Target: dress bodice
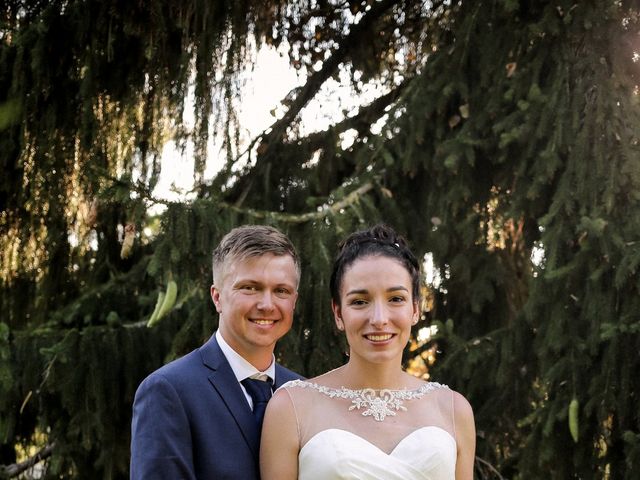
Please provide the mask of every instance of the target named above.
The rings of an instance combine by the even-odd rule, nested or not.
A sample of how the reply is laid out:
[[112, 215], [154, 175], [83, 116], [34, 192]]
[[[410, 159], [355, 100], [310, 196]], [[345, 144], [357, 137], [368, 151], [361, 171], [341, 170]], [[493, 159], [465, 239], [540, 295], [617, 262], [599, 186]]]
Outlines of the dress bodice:
[[355, 390], [331, 388], [307, 381], [296, 380], [283, 386], [292, 400], [299, 432], [300, 450], [298, 460], [299, 480], [383, 479], [388, 480], [454, 480], [457, 448], [451, 411], [451, 392], [446, 386], [435, 383], [427, 383], [415, 390]]
[[371, 480], [446, 480], [455, 478], [456, 444], [450, 434], [438, 427], [421, 427], [402, 439], [392, 451], [388, 454], [366, 440], [353, 433], [338, 429], [328, 429], [317, 434], [306, 443], [299, 455], [299, 480], [344, 480], [348, 479]]

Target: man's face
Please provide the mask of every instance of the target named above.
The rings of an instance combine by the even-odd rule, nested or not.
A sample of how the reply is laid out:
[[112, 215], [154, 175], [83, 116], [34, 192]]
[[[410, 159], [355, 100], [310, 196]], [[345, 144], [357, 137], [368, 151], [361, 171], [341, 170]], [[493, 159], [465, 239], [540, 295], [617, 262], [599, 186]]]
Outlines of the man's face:
[[276, 341], [286, 334], [291, 327], [297, 295], [298, 278], [293, 258], [287, 255], [266, 254], [230, 263], [225, 268], [222, 280], [211, 287], [211, 295], [220, 317], [219, 328], [224, 339], [235, 351], [259, 369], [267, 368], [264, 364], [266, 357], [270, 360]]

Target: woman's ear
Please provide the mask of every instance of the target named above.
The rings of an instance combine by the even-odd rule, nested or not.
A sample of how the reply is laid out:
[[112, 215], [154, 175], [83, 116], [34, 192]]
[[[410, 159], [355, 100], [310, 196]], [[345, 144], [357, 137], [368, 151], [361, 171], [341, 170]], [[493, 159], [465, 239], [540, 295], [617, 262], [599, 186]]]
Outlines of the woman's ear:
[[344, 324], [342, 319], [341, 308], [338, 304], [337, 305], [333, 299], [332, 301], [332, 310], [334, 314], [334, 318], [336, 325], [337, 329], [341, 331], [344, 331]]
[[414, 300], [413, 305], [412, 324], [412, 325], [416, 325], [418, 322], [420, 318], [419, 302]]

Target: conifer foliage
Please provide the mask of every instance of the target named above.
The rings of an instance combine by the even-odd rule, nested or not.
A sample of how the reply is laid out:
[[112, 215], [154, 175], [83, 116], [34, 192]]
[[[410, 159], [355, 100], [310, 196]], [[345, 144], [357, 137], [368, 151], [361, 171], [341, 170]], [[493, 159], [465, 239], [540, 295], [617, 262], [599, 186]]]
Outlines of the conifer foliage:
[[[352, 230], [383, 220], [401, 231], [430, 267], [425, 273], [423, 315], [406, 355], [408, 366], [436, 355], [428, 374], [464, 393], [474, 407], [478, 432], [477, 478], [631, 478], [640, 468], [640, 198], [640, 13], [634, 2], [624, 0], [562, 1], [492, 0], [457, 1], [365, 0], [124, 2], [88, 0], [6, 1], [0, 9], [0, 454], [0, 478], [14, 477], [38, 460], [46, 478], [128, 478], [130, 408], [137, 385], [150, 371], [203, 343], [217, 326], [209, 295], [211, 249], [231, 227], [246, 223], [271, 223], [289, 234], [301, 253], [303, 273], [295, 325], [275, 351], [282, 363], [310, 377], [343, 363], [345, 342], [332, 325], [328, 287], [329, 269], [337, 242]], [[235, 113], [242, 99], [241, 81], [261, 45], [284, 48], [303, 82], [283, 99], [271, 128], [246, 140]], [[194, 147], [194, 190], [183, 200], [170, 202], [156, 198], [162, 148], [168, 139]], [[320, 101], [334, 79], [349, 84], [360, 103], [325, 130], [313, 131], [301, 121], [304, 108]], [[204, 174], [211, 134], [221, 139], [226, 164], [212, 178]], [[184, 120], [193, 108], [194, 124]]]

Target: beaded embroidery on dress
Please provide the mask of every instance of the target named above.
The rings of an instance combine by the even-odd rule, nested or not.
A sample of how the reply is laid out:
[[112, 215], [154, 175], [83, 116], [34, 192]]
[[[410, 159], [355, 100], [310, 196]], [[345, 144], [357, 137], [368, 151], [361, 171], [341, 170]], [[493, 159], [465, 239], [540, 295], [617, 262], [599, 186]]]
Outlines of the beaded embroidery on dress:
[[426, 383], [416, 390], [386, 390], [334, 388], [308, 381], [296, 380], [283, 385], [293, 404], [300, 437], [299, 471], [298, 478], [302, 480], [351, 479], [372, 480], [376, 479], [395, 480], [454, 480], [455, 466], [457, 451], [452, 413], [452, 393], [447, 386], [436, 383]]
[[418, 389], [412, 390], [398, 390], [384, 389], [377, 391], [370, 388], [358, 390], [354, 390], [343, 387], [340, 389], [331, 388], [306, 381], [296, 380], [289, 382], [288, 386], [295, 386], [305, 388], [313, 388], [319, 391], [319, 392], [332, 398], [338, 397], [352, 400], [352, 405], [349, 410], [357, 409], [358, 410], [365, 409], [362, 413], [363, 416], [372, 416], [377, 421], [382, 421], [388, 416], [395, 416], [397, 411], [402, 410], [406, 412], [407, 408], [403, 406], [404, 400], [410, 400], [420, 398], [428, 392], [438, 388], [449, 388], [445, 385], [434, 382], [427, 383]]

